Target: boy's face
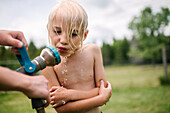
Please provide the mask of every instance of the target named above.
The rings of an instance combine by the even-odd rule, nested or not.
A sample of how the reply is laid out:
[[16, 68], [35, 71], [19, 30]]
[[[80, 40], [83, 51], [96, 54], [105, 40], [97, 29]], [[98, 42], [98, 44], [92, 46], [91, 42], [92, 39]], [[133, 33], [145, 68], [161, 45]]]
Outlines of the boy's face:
[[[65, 57], [70, 55], [74, 53], [75, 50], [79, 48], [80, 42], [82, 40], [80, 40], [77, 30], [79, 29], [74, 29], [73, 32], [72, 31], [69, 35], [67, 32], [67, 27], [69, 26], [67, 26], [63, 23], [62, 22], [60, 19], [56, 19], [56, 20], [53, 24], [53, 28], [52, 35], [51, 39], [55, 47], [58, 51], [60, 55]], [[67, 38], [67, 37], [69, 37], [69, 42]]]

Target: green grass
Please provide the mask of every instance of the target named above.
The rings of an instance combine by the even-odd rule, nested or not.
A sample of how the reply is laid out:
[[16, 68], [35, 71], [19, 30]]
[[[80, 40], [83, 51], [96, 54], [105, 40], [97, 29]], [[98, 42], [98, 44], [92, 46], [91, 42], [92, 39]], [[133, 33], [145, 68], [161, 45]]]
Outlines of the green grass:
[[[149, 65], [139, 66], [135, 66], [130, 65], [126, 66], [117, 66], [105, 67], [105, 68], [107, 79], [112, 85], [113, 90], [112, 91], [112, 96], [107, 104], [102, 106], [102, 109], [101, 107], [103, 113], [170, 113], [170, 86], [160, 86], [159, 79], [160, 75], [163, 75], [163, 69], [161, 65], [159, 65], [155, 67], [153, 67]], [[32, 110], [31, 105], [30, 99], [29, 99], [24, 95], [22, 93], [14, 92], [9, 92], [5, 93], [0, 93], [0, 113], [35, 113], [35, 110]], [[55, 113], [55, 110], [51, 108], [51, 106], [45, 109], [47, 113]], [[170, 73], [170, 67], [168, 70], [169, 70]]]
[[[1, 91], [0, 96], [0, 113], [37, 113], [35, 112], [37, 111], [32, 109], [31, 100], [27, 98], [24, 94], [17, 92], [12, 92], [2, 93]], [[51, 106], [49, 106], [44, 110], [48, 113], [56, 113], [54, 109], [51, 108]]]
[[159, 65], [155, 67], [149, 66], [151, 65], [137, 66], [133, 66], [129, 65], [131, 66], [115, 66], [107, 67], [105, 68], [107, 79], [113, 86], [113, 88], [121, 88], [119, 89], [125, 88], [148, 87], [155, 87], [159, 86], [159, 79], [157, 79], [161, 76], [159, 75], [163, 75], [163, 70], [162, 66]]
[[155, 88], [137, 88], [118, 90], [116, 89], [115, 91], [113, 88], [113, 94], [109, 102], [104, 106], [102, 106], [102, 111], [105, 113], [170, 113], [170, 87], [159, 87]]
[[[170, 113], [170, 86], [160, 86], [159, 78], [161, 74], [162, 76], [163, 74], [163, 69], [161, 65], [156, 66], [154, 67], [149, 65], [139, 66], [134, 66], [128, 65], [130, 66], [115, 66], [107, 67], [105, 68], [107, 79], [112, 85], [113, 90], [112, 91], [112, 96], [109, 101], [106, 105], [102, 106], [102, 111], [105, 113]], [[167, 70], [170, 71], [170, 68]]]

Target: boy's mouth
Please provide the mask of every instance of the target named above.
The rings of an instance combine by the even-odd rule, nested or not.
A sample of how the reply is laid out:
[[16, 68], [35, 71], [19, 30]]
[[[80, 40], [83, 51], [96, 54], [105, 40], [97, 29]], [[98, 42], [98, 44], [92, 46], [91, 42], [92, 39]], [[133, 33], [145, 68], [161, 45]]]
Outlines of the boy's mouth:
[[60, 47], [58, 48], [60, 52], [67, 52], [68, 49], [67, 49], [63, 47]]

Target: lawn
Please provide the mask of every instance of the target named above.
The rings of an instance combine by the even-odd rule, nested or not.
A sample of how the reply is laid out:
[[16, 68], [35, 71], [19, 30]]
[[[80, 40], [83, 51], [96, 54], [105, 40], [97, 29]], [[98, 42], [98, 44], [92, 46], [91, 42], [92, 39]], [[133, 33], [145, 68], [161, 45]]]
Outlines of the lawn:
[[[159, 82], [159, 77], [164, 74], [163, 73], [163, 69], [161, 65], [158, 65], [154, 67], [150, 65], [135, 66], [129, 65], [127, 66], [115, 66], [105, 67], [105, 68], [107, 79], [112, 85], [113, 91], [112, 89], [112, 94], [113, 94], [109, 101], [104, 105], [101, 107], [103, 113], [170, 113], [170, 86], [161, 86]], [[1, 92], [0, 95], [0, 113], [35, 113], [35, 110], [32, 110], [31, 106], [30, 99], [29, 99], [21, 93], [15, 92]], [[45, 109], [47, 113], [55, 113], [55, 110], [51, 108], [51, 106]], [[169, 70], [170, 73], [170, 67], [168, 70]]]

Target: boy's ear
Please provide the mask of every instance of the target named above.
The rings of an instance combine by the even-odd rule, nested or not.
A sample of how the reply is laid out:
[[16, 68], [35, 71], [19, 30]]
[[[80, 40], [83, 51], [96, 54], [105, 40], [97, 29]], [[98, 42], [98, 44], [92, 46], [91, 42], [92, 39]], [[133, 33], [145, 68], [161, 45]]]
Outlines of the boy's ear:
[[83, 42], [85, 40], [89, 32], [89, 30], [85, 30], [87, 31], [84, 33], [84, 39]]

